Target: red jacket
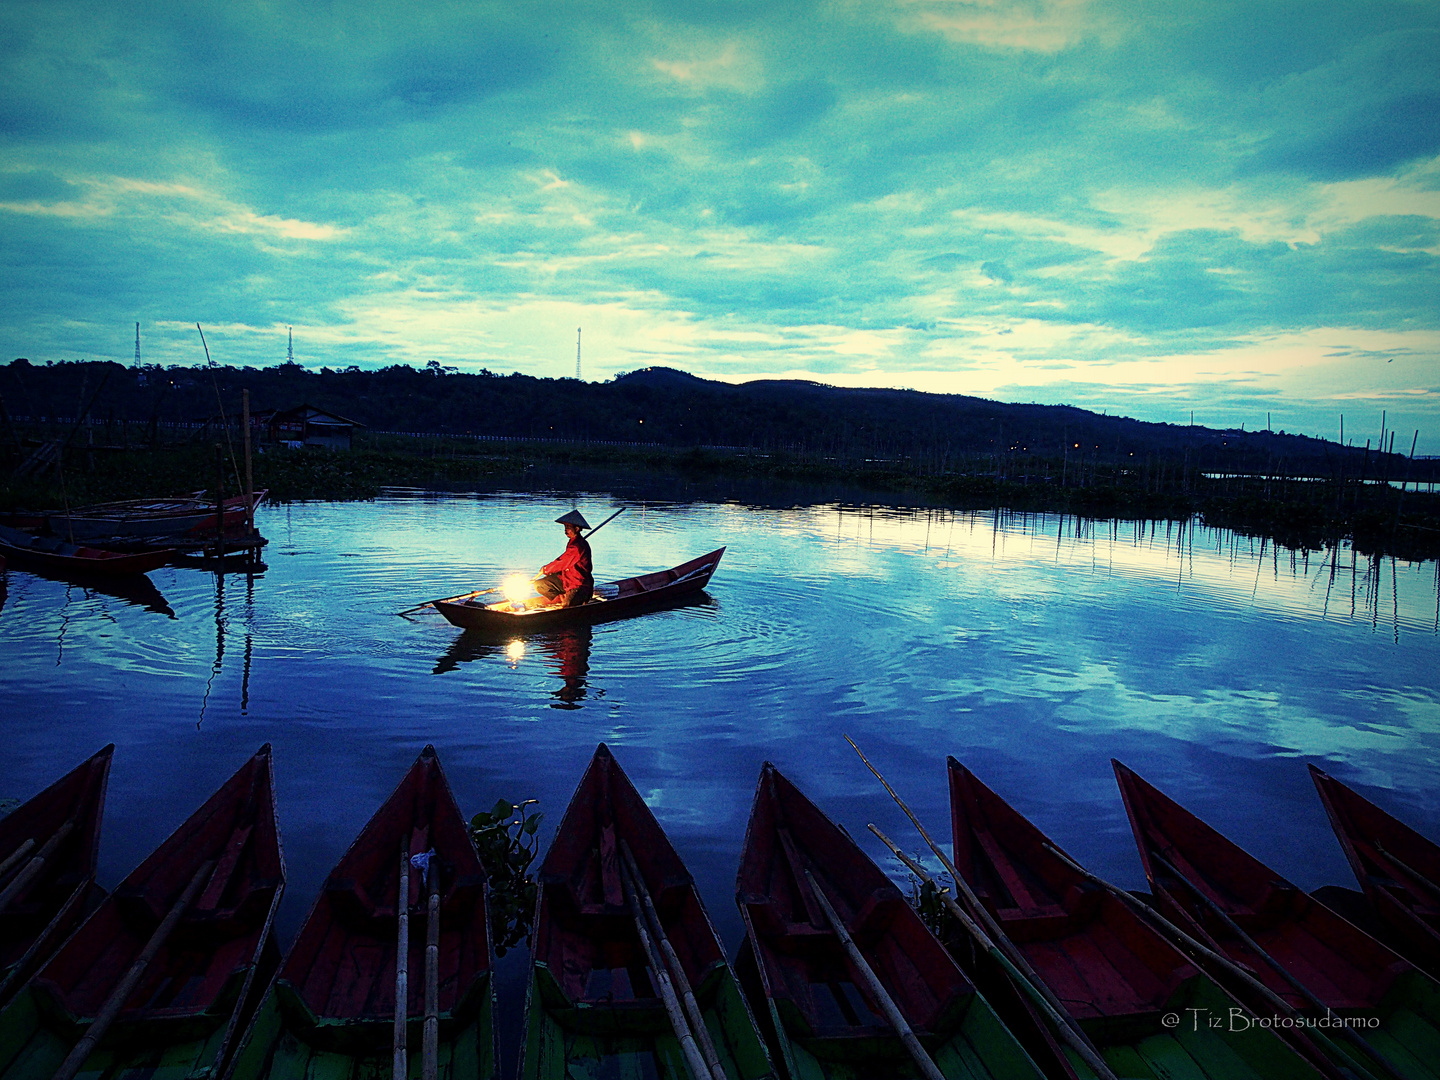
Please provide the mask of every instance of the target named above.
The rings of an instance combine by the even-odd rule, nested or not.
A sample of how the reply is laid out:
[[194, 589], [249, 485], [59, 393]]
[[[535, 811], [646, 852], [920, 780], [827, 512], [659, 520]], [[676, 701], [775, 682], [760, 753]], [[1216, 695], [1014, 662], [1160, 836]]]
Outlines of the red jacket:
[[568, 542], [565, 550], [559, 558], [545, 565], [542, 569], [544, 573], [560, 573], [561, 587], [567, 591], [584, 587], [593, 587], [593, 564], [590, 546], [584, 537], [578, 536]]

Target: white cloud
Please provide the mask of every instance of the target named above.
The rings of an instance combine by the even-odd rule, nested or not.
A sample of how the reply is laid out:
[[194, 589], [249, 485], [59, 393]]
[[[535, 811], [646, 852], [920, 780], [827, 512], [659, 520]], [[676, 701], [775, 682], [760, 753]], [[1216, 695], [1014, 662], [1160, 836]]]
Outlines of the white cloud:
[[1089, 38], [1108, 32], [1108, 27], [1091, 9], [1090, 0], [900, 0], [901, 25], [909, 29], [920, 29], [941, 34], [951, 40], [1000, 49], [1055, 53]]

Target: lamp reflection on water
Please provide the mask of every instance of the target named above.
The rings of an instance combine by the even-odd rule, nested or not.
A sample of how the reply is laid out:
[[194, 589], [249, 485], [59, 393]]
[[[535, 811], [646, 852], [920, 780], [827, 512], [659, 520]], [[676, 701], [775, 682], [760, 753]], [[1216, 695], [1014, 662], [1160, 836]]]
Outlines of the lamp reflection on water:
[[523, 639], [517, 638], [511, 640], [507, 645], [505, 651], [512, 670], [516, 667], [525, 654], [525, 644]]

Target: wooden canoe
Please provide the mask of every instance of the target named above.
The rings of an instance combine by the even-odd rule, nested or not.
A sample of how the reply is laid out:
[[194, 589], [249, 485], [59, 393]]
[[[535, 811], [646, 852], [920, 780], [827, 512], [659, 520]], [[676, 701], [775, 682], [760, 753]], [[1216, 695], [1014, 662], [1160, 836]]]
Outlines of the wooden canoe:
[[[393, 1061], [400, 856], [436, 852], [431, 864], [439, 866], [438, 1075], [451, 1080], [491, 1080], [496, 1071], [492, 960], [484, 871], [433, 746], [426, 746], [391, 796], [381, 806], [330, 873], [239, 1052], [231, 1075], [237, 1080], [320, 1078], [342, 1080], [390, 1076]], [[421, 868], [412, 866], [405, 905], [409, 913], [407, 1047], [411, 1077], [421, 1075], [425, 1005], [428, 890], [423, 887]]]
[[[135, 539], [168, 536], [213, 536], [216, 530], [216, 510], [214, 498], [207, 500], [202, 492], [194, 495], [174, 498], [126, 500], [83, 507], [66, 514], [50, 514], [46, 522], [53, 534], [83, 540], [99, 540], [112, 537]], [[223, 532], [239, 531], [246, 521], [247, 501], [243, 493], [222, 500]], [[267, 494], [266, 489], [253, 492], [253, 506], [257, 506]]]
[[737, 885], [737, 900], [748, 936], [740, 970], [775, 1056], [792, 1080], [864, 1080], [875, 1077], [914, 1077], [918, 1070], [848, 958], [805, 876], [808, 870], [838, 913], [858, 948], [944, 1076], [967, 1080], [1039, 1078], [1043, 1074], [890, 880], [861, 849], [768, 761], [762, 769], [748, 825]]
[[531, 943], [531, 975], [527, 1004], [521, 1080], [564, 1080], [571, 1077], [653, 1077], [659, 1080], [685, 1080], [690, 1075], [649, 969], [623, 885], [621, 864], [627, 846], [695, 997], [723, 1069], [734, 1080], [760, 1080], [774, 1076], [767, 1053], [690, 874], [656, 820], [603, 742], [597, 749], [565, 813], [536, 880], [540, 887]]
[[1401, 952], [1434, 975], [1440, 976], [1440, 846], [1313, 765], [1309, 769], [1339, 842], [1375, 914], [1393, 931], [1391, 936]]
[[8, 1001], [106, 895], [95, 881], [101, 823], [114, 747], [111, 743], [0, 820], [0, 864], [8, 867], [0, 876], [0, 1005]]
[[491, 603], [477, 596], [463, 596], [434, 602], [434, 606], [451, 624], [472, 630], [484, 630], [516, 635], [552, 630], [571, 625], [600, 623], [660, 609], [703, 590], [711, 579], [726, 549], [721, 548], [672, 568], [634, 577], [596, 585], [594, 598], [585, 604], [567, 608], [539, 608], [517, 611], [510, 601]]
[[52, 537], [39, 537], [0, 525], [0, 553], [13, 559], [17, 567], [35, 567], [62, 575], [83, 578], [89, 576], [119, 576], [141, 574], [165, 565], [173, 558], [174, 552], [168, 548], [130, 554], [72, 544]]
[[[1357, 1029], [1405, 1077], [1428, 1080], [1440, 1077], [1440, 983], [1289, 881], [1116, 761], [1113, 765], [1156, 905], [1172, 922], [1246, 968], [1275, 993], [1305, 1014], [1318, 1014], [1305, 997], [1248, 946], [1195, 893], [1206, 896], [1261, 949], [1337, 1016], [1375, 1018], [1379, 1027]], [[1276, 1009], [1222, 969], [1210, 971], [1257, 1016], [1272, 1017]], [[1385, 1073], [1366, 1058], [1346, 1061], [1351, 1068], [1378, 1077]], [[1162, 858], [1184, 877], [1184, 883], [1157, 861]], [[1361, 1052], [1342, 1042], [1345, 1052]]]
[[[1088, 880], [1046, 847], [1056, 844], [951, 756], [948, 761], [955, 866], [1040, 977], [1093, 1041], [1117, 1076], [1161, 1080], [1180, 1076], [1317, 1078], [1319, 1074], [1270, 1030], [1230, 1030], [1229, 1011], [1237, 1002], [1119, 899]], [[1077, 1078], [1095, 1075], [1068, 1047], [1065, 1064]], [[1170, 1029], [1162, 1022], [1167, 1013], [1190, 1020]], [[1219, 1031], [1208, 1026], [1210, 1016], [1228, 1021]], [[1193, 1022], [1198, 1015], [1208, 1018], [1204, 1025]]]
[[111, 893], [0, 1016], [0, 1078], [15, 1080], [53, 1076], [185, 894], [195, 896], [155, 953], [109, 1031], [83, 1065], [82, 1075], [127, 1080], [161, 1075], [200, 1076], [220, 1073], [279, 956], [270, 931], [285, 879], [276, 820], [270, 747], [266, 744]]

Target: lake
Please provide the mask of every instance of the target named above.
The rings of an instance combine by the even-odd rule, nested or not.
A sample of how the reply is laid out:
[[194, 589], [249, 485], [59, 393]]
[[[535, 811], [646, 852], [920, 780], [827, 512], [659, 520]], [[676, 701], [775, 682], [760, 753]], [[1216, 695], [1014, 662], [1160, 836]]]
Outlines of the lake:
[[[505, 799], [538, 798], [547, 841], [598, 741], [608, 743], [690, 867], [729, 951], [740, 943], [733, 880], [759, 767], [770, 759], [902, 881], [905, 873], [864, 830], [870, 820], [915, 850], [922, 844], [842, 737], [852, 735], [943, 843], [948, 840], [945, 756], [951, 753], [1091, 868], [1121, 884], [1143, 888], [1143, 876], [1109, 761], [1117, 757], [1303, 887], [1354, 883], [1304, 766], [1312, 760], [1432, 837], [1440, 835], [1440, 606], [1436, 564], [1369, 560], [1345, 547], [1308, 555], [1208, 527], [832, 503], [790, 506], [649, 500], [588, 490], [577, 497], [528, 492], [442, 496], [397, 492], [371, 503], [263, 506], [256, 523], [270, 541], [259, 577], [170, 567], [149, 575], [154, 587], [106, 594], [11, 570], [0, 618], [0, 703], [5, 735], [0, 797], [25, 798], [108, 741], [117, 744], [105, 817], [100, 883], [112, 887], [262, 743], [272, 742], [289, 883], [278, 926], [284, 944], [295, 934], [324, 876], [426, 743], [433, 743], [467, 815]], [[598, 581], [676, 564], [725, 544], [729, 548], [705, 596], [689, 606], [530, 642], [476, 642], [431, 613], [406, 621], [395, 611], [537, 569], [565, 544], [554, 518], [576, 505], [595, 523], [623, 504], [628, 510], [594, 538]], [[502, 1023], [519, 1029], [523, 948], [501, 962]]]

